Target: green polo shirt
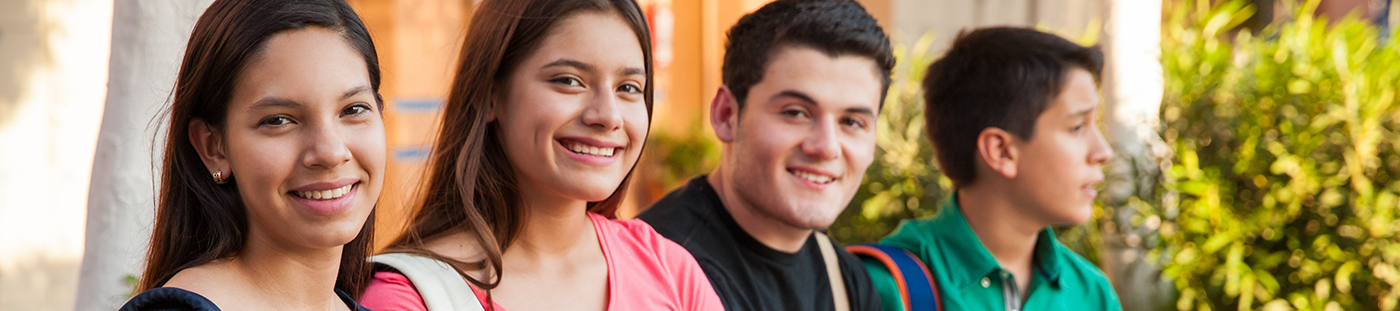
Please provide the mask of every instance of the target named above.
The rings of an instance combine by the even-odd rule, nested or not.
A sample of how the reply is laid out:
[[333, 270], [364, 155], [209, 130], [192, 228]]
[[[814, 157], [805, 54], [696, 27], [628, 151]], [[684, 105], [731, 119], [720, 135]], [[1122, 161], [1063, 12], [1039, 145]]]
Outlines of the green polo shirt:
[[[934, 278], [945, 310], [1012, 310], [1005, 299], [1015, 283], [1009, 271], [1002, 268], [982, 244], [968, 224], [954, 197], [946, 201], [936, 216], [914, 220], [906, 220], [889, 236], [881, 240], [881, 244], [898, 247], [912, 252], [928, 267]], [[1104, 274], [1095, 266], [1057, 241], [1050, 229], [1046, 228], [1038, 237], [1034, 254], [1035, 267], [1028, 295], [1020, 309], [1033, 311], [1056, 310], [1122, 310], [1120, 302]], [[876, 260], [865, 258], [864, 263], [882, 300], [884, 311], [903, 310], [896, 283], [887, 268]]]

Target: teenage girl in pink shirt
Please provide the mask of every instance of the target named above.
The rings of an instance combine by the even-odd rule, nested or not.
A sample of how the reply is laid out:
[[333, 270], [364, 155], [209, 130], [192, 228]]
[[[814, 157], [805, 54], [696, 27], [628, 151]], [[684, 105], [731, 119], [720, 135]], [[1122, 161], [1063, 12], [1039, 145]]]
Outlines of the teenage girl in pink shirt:
[[[515, 310], [722, 310], [719, 299], [693, 257], [680, 246], [660, 236], [644, 222], [612, 220], [646, 139], [653, 102], [653, 75], [650, 37], [644, 17], [635, 0], [484, 0], [476, 8], [467, 33], [419, 203], [409, 228], [375, 261], [381, 264], [361, 300], [368, 309], [383, 310], [476, 309]], [[443, 268], [414, 274], [404, 260]], [[472, 294], [478, 299], [462, 305], [460, 300]]]

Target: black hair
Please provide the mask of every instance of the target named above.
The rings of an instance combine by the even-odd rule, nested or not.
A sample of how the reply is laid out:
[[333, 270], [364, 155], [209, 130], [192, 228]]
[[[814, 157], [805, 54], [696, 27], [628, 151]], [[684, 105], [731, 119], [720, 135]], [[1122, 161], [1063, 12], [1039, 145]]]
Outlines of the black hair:
[[1060, 37], [1028, 28], [1006, 27], [991, 27], [960, 33], [944, 56], [929, 66], [923, 84], [928, 135], [935, 150], [941, 172], [960, 188], [976, 180], [977, 138], [984, 129], [992, 127], [1003, 129], [1023, 139], [1031, 139], [1037, 119], [1065, 87], [1069, 74], [1076, 68], [1088, 71], [1098, 84], [1103, 66], [1103, 55], [1098, 47], [1085, 47]]
[[854, 55], [868, 58], [874, 61], [880, 70], [881, 80], [881, 105], [891, 80], [890, 75], [895, 63], [889, 38], [873, 17], [857, 2], [849, 0], [778, 0], [742, 17], [729, 31], [722, 68], [722, 81], [734, 95], [740, 110], [744, 107], [745, 100], [751, 87], [761, 81], [772, 56], [782, 48], [797, 46], [815, 49], [831, 57]]

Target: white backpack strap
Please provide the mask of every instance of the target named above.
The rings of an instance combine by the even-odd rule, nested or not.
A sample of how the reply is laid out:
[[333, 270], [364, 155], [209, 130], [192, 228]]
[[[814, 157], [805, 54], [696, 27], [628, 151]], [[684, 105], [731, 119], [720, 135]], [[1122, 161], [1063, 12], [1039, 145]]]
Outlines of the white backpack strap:
[[815, 231], [816, 239], [823, 257], [832, 292], [835, 310], [840, 311], [846, 311], [850, 310], [850, 306], [844, 282], [844, 278], [841, 272], [839, 264], [839, 260], [832, 243], [827, 235], [819, 231]]
[[401, 253], [391, 253], [373, 256], [368, 259], [372, 262], [386, 265], [398, 270], [413, 283], [429, 311], [484, 311], [482, 304], [466, 281], [456, 270], [446, 263], [429, 258]]

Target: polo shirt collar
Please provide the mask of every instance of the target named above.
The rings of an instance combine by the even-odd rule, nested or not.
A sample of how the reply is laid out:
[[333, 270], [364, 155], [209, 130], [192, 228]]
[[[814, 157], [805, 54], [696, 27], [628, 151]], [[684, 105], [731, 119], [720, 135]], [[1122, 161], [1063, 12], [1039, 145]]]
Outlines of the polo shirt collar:
[[[946, 271], [955, 288], [963, 288], [967, 286], [980, 286], [981, 279], [995, 273], [1001, 268], [995, 259], [980, 241], [966, 220], [957, 201], [957, 195], [955, 191], [943, 204], [931, 224], [931, 236], [942, 237], [937, 244], [942, 256], [947, 259], [951, 271]], [[1036, 273], [1041, 273], [1052, 286], [1058, 287], [1060, 264], [1058, 252], [1064, 251], [1056, 247], [1054, 233], [1048, 226], [1037, 238], [1034, 255], [1037, 269]]]

